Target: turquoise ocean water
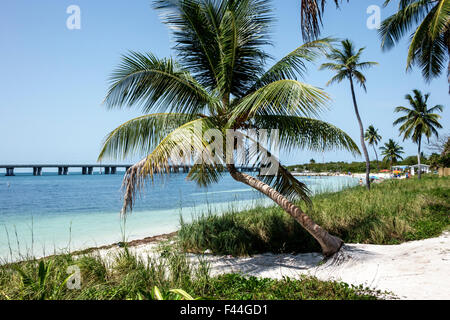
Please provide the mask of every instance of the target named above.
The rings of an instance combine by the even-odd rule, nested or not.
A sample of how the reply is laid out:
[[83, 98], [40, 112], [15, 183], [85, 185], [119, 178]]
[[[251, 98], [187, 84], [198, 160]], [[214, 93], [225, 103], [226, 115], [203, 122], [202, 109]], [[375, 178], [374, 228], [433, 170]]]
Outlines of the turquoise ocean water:
[[[186, 180], [186, 175], [182, 173], [170, 175], [166, 178], [156, 177], [153, 185], [149, 183], [137, 201], [133, 213], [127, 217], [124, 232], [123, 223], [119, 213], [122, 205], [121, 185], [123, 173], [119, 171], [117, 175], [103, 175], [95, 174], [91, 176], [72, 173], [67, 176], [59, 176], [55, 173], [46, 173], [38, 178], [28, 173], [19, 173], [12, 177], [7, 177], [0, 173], [0, 261], [16, 260], [21, 255], [42, 256], [69, 249], [74, 250], [114, 243], [122, 240], [124, 234], [128, 241], [175, 231], [179, 228], [180, 214], [186, 222], [198, 215], [209, 212], [218, 213], [233, 209], [242, 209], [251, 206], [273, 204], [270, 200], [245, 185], [236, 182], [226, 174], [220, 182], [207, 188], [199, 188], [192, 182]], [[334, 191], [357, 184], [359, 180], [345, 177], [302, 177], [301, 180], [306, 183], [313, 192]]]

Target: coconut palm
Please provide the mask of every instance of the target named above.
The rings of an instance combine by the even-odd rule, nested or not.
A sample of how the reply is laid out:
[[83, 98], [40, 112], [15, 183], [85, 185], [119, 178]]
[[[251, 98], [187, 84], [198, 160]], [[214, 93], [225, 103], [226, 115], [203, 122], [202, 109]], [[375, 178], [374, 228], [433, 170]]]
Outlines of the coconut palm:
[[373, 147], [376, 158], [377, 164], [377, 170], [380, 171], [379, 165], [377, 152], [375, 146], [380, 142], [382, 138], [378, 133], [378, 129], [375, 129], [373, 125], [370, 125], [367, 129], [365, 135], [365, 139], [368, 143], [370, 145]]
[[[413, 65], [417, 65], [421, 68], [423, 77], [428, 81], [440, 75], [446, 67], [448, 60], [449, 84], [450, 81], [450, 1], [446, 0], [400, 0], [397, 13], [383, 21], [380, 31], [379, 31], [382, 41], [381, 45], [384, 50], [388, 50], [398, 43], [401, 38], [408, 34], [412, 28], [418, 25], [412, 34], [407, 59], [407, 69], [410, 69]], [[385, 6], [392, 2], [392, 0], [385, 0]]]
[[414, 96], [408, 94], [404, 97], [410, 103], [410, 108], [402, 106], [396, 107], [394, 112], [406, 114], [394, 121], [393, 125], [401, 125], [399, 129], [400, 131], [400, 135], [403, 135], [403, 141], [410, 138], [418, 145], [418, 153], [417, 155], [419, 168], [418, 173], [418, 178], [421, 179], [421, 172], [420, 168], [421, 162], [421, 145], [423, 135], [427, 138], [428, 143], [431, 136], [434, 135], [438, 138], [438, 129], [442, 128], [442, 126], [438, 120], [442, 117], [434, 112], [443, 112], [443, 105], [437, 105], [428, 109], [427, 104], [430, 94], [422, 95], [421, 91], [415, 89], [413, 92]]
[[389, 141], [388, 142], [383, 145], [385, 146], [380, 147], [381, 153], [384, 156], [383, 161], [391, 163], [390, 164], [391, 169], [393, 165], [393, 164], [397, 163], [398, 160], [402, 160], [403, 159], [401, 155], [401, 154], [405, 153], [403, 151], [403, 147], [399, 146], [393, 139], [389, 139]]
[[354, 82], [358, 83], [366, 92], [366, 79], [361, 70], [366, 69], [378, 63], [374, 62], [360, 62], [361, 56], [365, 48], [358, 49], [357, 53], [352, 42], [348, 39], [341, 42], [342, 49], [333, 48], [330, 53], [325, 54], [331, 62], [322, 64], [320, 68], [321, 70], [328, 69], [336, 73], [333, 77], [327, 84], [327, 86], [335, 83], [339, 83], [345, 80], [349, 80], [353, 101], [354, 109], [360, 130], [360, 141], [366, 163], [366, 186], [370, 191], [370, 182], [369, 178], [370, 172], [370, 162], [364, 138], [364, 129], [358, 108], [354, 86]]
[[[218, 1], [188, 0], [155, 0], [155, 8], [164, 12], [163, 19], [173, 33], [174, 47], [178, 59], [172, 58], [161, 59], [152, 54], [130, 53], [124, 56], [121, 64], [112, 75], [110, 88], [104, 101], [109, 108], [132, 106], [139, 106], [145, 115], [128, 121], [111, 132], [106, 138], [99, 159], [108, 157], [121, 158], [138, 154], [144, 158], [127, 170], [123, 181], [124, 195], [123, 215], [132, 210], [135, 198], [146, 182], [153, 179], [155, 173], [164, 174], [170, 172], [167, 168], [181, 159], [192, 164], [186, 178], [202, 186], [217, 182], [226, 171], [237, 181], [256, 189], [272, 199], [297, 221], [320, 243], [324, 255], [329, 256], [338, 251], [343, 240], [329, 234], [292, 202], [298, 198], [310, 203], [308, 189], [287, 170], [272, 153], [272, 149], [256, 142], [253, 137], [263, 134], [263, 129], [269, 130], [267, 135], [271, 141], [279, 137], [280, 146], [288, 150], [303, 148], [322, 151], [339, 148], [358, 154], [358, 147], [346, 133], [332, 125], [314, 118], [329, 99], [326, 92], [297, 80], [305, 71], [305, 63], [318, 57], [329, 47], [330, 39], [319, 40], [302, 45], [277, 62], [270, 69], [264, 69], [269, 58], [263, 48], [270, 43], [271, 8], [268, 0]], [[246, 174], [237, 169], [235, 162], [261, 170], [258, 176]], [[276, 172], [262, 173], [269, 157]], [[230, 131], [240, 139], [228, 139]], [[218, 150], [222, 147], [227, 150], [226, 157]], [[219, 143], [212, 148], [212, 141]], [[247, 143], [238, 143], [245, 138]]]
[[[317, 38], [320, 34], [320, 29], [323, 21], [322, 20], [325, 6], [327, 1], [325, 0], [301, 0], [301, 22], [303, 38], [306, 40], [318, 39]], [[336, 7], [338, 8], [342, 0], [330, 0], [335, 2]]]

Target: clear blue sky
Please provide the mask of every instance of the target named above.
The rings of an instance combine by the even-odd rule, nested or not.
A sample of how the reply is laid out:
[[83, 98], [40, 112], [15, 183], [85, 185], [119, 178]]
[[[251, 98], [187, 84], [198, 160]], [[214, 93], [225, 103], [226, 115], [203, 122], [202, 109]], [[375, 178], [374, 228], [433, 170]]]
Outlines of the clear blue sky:
[[[161, 57], [171, 55], [169, 32], [152, 8], [150, 0], [117, 1], [97, 0], [36, 0], [2, 1], [0, 13], [0, 40], [2, 44], [0, 52], [0, 163], [22, 163], [95, 162], [104, 136], [110, 131], [130, 118], [140, 115], [134, 110], [122, 110], [108, 111], [101, 104], [108, 86], [107, 79], [119, 61], [120, 55], [128, 50], [151, 51]], [[390, 138], [400, 141], [397, 129], [392, 127], [394, 107], [404, 104], [404, 95], [416, 87], [431, 94], [430, 103], [446, 105], [442, 120], [443, 133], [447, 132], [450, 118], [448, 86], [445, 74], [427, 86], [417, 69], [405, 74], [406, 40], [392, 51], [385, 53], [381, 52], [377, 31], [366, 28], [367, 6], [374, 4], [381, 5], [385, 0], [354, 0], [337, 10], [329, 4], [325, 19], [324, 35], [352, 39], [358, 47], [367, 46], [363, 59], [380, 62], [379, 66], [366, 72], [368, 93], [358, 89], [357, 96], [364, 125], [372, 124], [379, 129], [384, 141]], [[273, 38], [276, 45], [268, 50], [278, 59], [301, 44], [299, 0], [277, 0], [272, 3], [277, 21], [274, 27]], [[348, 85], [345, 83], [326, 88], [333, 99], [330, 110], [321, 117], [345, 130], [359, 143], [359, 132], [353, 109]], [[322, 154], [300, 151], [293, 154], [282, 154], [282, 161], [287, 164], [306, 162], [312, 157], [319, 161], [341, 160], [346, 161], [360, 160], [345, 152], [331, 152]], [[81, 30], [70, 30], [66, 28], [67, 7], [74, 4], [81, 8]], [[318, 66], [311, 65], [305, 81], [322, 88], [332, 75], [326, 71], [317, 71]], [[406, 141], [403, 145], [408, 154], [415, 154], [416, 146]], [[382, 9], [383, 18], [392, 13], [394, 8]]]

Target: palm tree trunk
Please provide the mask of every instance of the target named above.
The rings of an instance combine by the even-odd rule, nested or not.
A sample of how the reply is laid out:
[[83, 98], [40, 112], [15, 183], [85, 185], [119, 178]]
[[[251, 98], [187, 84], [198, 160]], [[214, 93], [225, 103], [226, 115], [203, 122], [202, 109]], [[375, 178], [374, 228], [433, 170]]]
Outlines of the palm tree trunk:
[[421, 137], [419, 137], [418, 144], [418, 179], [421, 179]]
[[[444, 35], [446, 41], [448, 53], [448, 58], [450, 58], [450, 28], [447, 28], [447, 29]], [[448, 72], [447, 77], [448, 75], [449, 91], [449, 95], [450, 93], [450, 61], [449, 59], [448, 68]]]
[[321, 246], [323, 255], [327, 257], [331, 256], [339, 251], [343, 244], [343, 241], [339, 238], [330, 234], [317, 224], [299, 208], [292, 203], [284, 196], [273, 188], [250, 175], [240, 172], [232, 165], [227, 165], [228, 170], [233, 178], [237, 181], [245, 184], [259, 191], [267, 196], [281, 207], [299, 223], [318, 241]]
[[366, 186], [369, 191], [370, 189], [370, 181], [369, 177], [370, 173], [370, 162], [369, 157], [365, 143], [364, 136], [364, 130], [362, 122], [360, 117], [356, 100], [352, 76], [350, 76], [351, 91], [352, 93], [353, 102], [356, 116], [359, 124], [360, 130], [360, 134], [361, 144], [365, 158], [366, 164]]
[[378, 162], [378, 157], [375, 146], [374, 144], [373, 147], [376, 157], [377, 167], [378, 172], [380, 172], [379, 161]]

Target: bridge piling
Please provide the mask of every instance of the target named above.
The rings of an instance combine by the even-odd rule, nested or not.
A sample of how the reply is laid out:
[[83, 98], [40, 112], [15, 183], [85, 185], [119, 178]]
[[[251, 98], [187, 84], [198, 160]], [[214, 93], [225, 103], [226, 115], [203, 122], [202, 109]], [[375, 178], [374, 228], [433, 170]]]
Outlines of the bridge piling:
[[6, 168], [6, 176], [15, 176], [14, 172], [14, 168], [12, 167], [8, 168]]
[[42, 176], [42, 167], [33, 167], [33, 175], [36, 176]]

